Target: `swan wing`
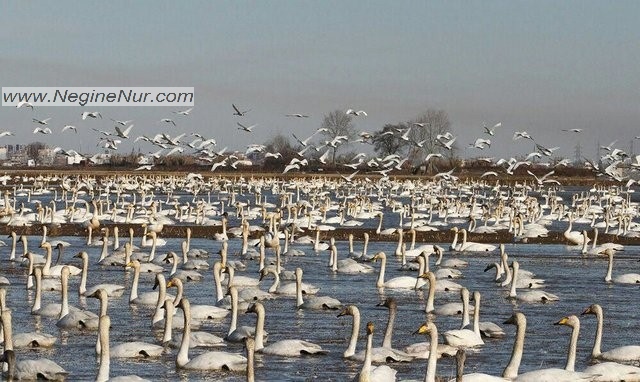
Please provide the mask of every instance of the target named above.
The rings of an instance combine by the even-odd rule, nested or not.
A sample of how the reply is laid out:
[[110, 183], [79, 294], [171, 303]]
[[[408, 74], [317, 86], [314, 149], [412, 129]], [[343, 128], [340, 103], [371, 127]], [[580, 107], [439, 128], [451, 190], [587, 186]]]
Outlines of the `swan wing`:
[[194, 358], [185, 365], [183, 368], [195, 370], [221, 370], [242, 371], [246, 369], [247, 358], [239, 354], [215, 351], [212, 351], [201, 354]]

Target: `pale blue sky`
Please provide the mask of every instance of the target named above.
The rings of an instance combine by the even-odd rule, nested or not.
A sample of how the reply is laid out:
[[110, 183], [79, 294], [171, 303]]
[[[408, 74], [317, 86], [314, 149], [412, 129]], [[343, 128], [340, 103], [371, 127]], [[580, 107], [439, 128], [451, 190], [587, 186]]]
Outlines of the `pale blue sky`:
[[[466, 156], [511, 156], [531, 152], [531, 143], [511, 140], [514, 131], [526, 130], [544, 146], [561, 146], [560, 154], [572, 158], [576, 140], [582, 142], [584, 155], [593, 156], [597, 140], [606, 145], [617, 138], [620, 149], [628, 150], [630, 140], [640, 134], [640, 77], [638, 67], [640, 60], [640, 2], [632, 1], [277, 1], [101, 2], [0, 2], [0, 78], [2, 86], [194, 86], [196, 93], [195, 109], [189, 117], [176, 119], [179, 125], [170, 129], [157, 122], [177, 108], [97, 108], [107, 117], [136, 120], [132, 136], [172, 130], [173, 135], [197, 131], [217, 139], [219, 147], [244, 148], [248, 142], [262, 143], [274, 133], [305, 135], [319, 127], [324, 114], [337, 108], [365, 109], [370, 116], [355, 121], [360, 130], [377, 131], [385, 124], [411, 119], [430, 107], [448, 111], [461, 148], [482, 135], [482, 123], [503, 122], [504, 129], [492, 138], [494, 146], [484, 152], [466, 149]], [[66, 124], [77, 124], [83, 143], [71, 145], [67, 136], [34, 136], [31, 111], [5, 107], [0, 108], [0, 128], [15, 131], [18, 137], [2, 138], [1, 143], [22, 143], [37, 139], [69, 149], [95, 150], [96, 136], [91, 127], [111, 129], [111, 121], [80, 121], [81, 108], [40, 107], [34, 114], [41, 118], [51, 117], [51, 128], [57, 132]], [[230, 103], [253, 109], [243, 121], [259, 124], [251, 135], [237, 130]], [[284, 117], [288, 113], [304, 113], [313, 116], [303, 120]], [[571, 128], [585, 129], [580, 136], [559, 131]], [[154, 149], [149, 146], [141, 146], [143, 152]], [[133, 146], [123, 145], [124, 152]]]

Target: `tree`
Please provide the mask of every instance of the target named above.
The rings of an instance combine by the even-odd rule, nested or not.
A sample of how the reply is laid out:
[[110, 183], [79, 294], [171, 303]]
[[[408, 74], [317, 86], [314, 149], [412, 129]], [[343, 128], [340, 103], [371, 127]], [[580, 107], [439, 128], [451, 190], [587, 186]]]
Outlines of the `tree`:
[[296, 151], [290, 142], [288, 138], [281, 134], [277, 134], [269, 140], [264, 143], [265, 151], [271, 153], [280, 153], [281, 156], [277, 158], [273, 157], [269, 157], [265, 159], [264, 164], [265, 169], [272, 169], [284, 167], [285, 163], [289, 163], [296, 155]]
[[414, 144], [409, 155], [414, 163], [420, 162], [429, 154], [435, 154], [439, 153], [449, 157], [453, 156], [455, 150], [446, 150], [436, 137], [450, 131], [451, 124], [447, 113], [443, 110], [428, 109], [425, 113], [419, 116], [408, 123], [412, 127], [409, 135], [410, 139]]
[[381, 130], [374, 133], [373, 143], [374, 149], [377, 154], [383, 157], [392, 154], [401, 154], [407, 148], [410, 143], [398, 137], [398, 131], [406, 130], [408, 127], [406, 123], [399, 123], [397, 124], [386, 124]]
[[46, 148], [45, 144], [41, 142], [32, 142], [27, 145], [25, 150], [27, 155], [29, 159], [33, 159], [36, 163], [39, 163], [41, 158], [41, 150], [42, 150]]
[[338, 148], [347, 142], [353, 140], [356, 136], [355, 125], [352, 123], [353, 115], [347, 115], [343, 110], [335, 110], [325, 116], [321, 126], [322, 134], [328, 139], [323, 143], [327, 146], [331, 147], [333, 149], [332, 156], [332, 164], [335, 165], [336, 154], [338, 150]]

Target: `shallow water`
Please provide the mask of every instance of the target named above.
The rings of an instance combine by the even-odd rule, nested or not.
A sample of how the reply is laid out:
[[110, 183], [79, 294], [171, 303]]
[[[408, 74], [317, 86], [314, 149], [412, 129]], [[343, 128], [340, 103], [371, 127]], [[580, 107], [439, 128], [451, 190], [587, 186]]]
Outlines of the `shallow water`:
[[[505, 328], [507, 335], [505, 339], [488, 340], [478, 352], [468, 352], [466, 372], [501, 373], [510, 355], [515, 327], [501, 324], [516, 310], [524, 312], [528, 320], [525, 350], [520, 372], [546, 367], [564, 367], [570, 328], [551, 325], [567, 314], [578, 314], [595, 301], [602, 305], [605, 313], [604, 350], [626, 344], [640, 343], [640, 335], [635, 329], [638, 319], [634, 303], [638, 298], [638, 287], [607, 284], [603, 281], [607, 263], [603, 258], [583, 258], [577, 246], [510, 244], [506, 248], [511, 260], [518, 260], [521, 266], [547, 281], [546, 291], [559, 295], [561, 301], [548, 304], [515, 304], [506, 297], [508, 289], [495, 286], [492, 272], [483, 273], [485, 265], [498, 260], [498, 253], [460, 255], [471, 263], [459, 282], [470, 290], [482, 292], [481, 321], [494, 321]], [[360, 363], [342, 359], [351, 330], [351, 317], [336, 317], [337, 311], [296, 311], [294, 298], [280, 298], [263, 302], [267, 311], [266, 328], [270, 333], [269, 342], [293, 338], [305, 339], [319, 344], [330, 352], [326, 355], [287, 359], [274, 356], [257, 355], [256, 376], [258, 380], [348, 380], [360, 369]], [[300, 267], [305, 270], [304, 281], [321, 287], [320, 295], [331, 295], [346, 304], [357, 304], [362, 314], [361, 330], [358, 351], [364, 347], [366, 321], [373, 321], [376, 327], [374, 345], [381, 344], [387, 318], [387, 309], [375, 306], [387, 296], [397, 297], [399, 310], [394, 333], [394, 348], [401, 348], [426, 338], [411, 334], [425, 321], [423, 292], [375, 289], [376, 274], [356, 275], [333, 274], [327, 266], [328, 252], [314, 253], [311, 247], [295, 246], [306, 251], [307, 256], [283, 259], [287, 271]], [[30, 309], [34, 293], [25, 289], [26, 269], [7, 260], [8, 248], [0, 250], [0, 274], [9, 278], [12, 284], [8, 289], [7, 304], [13, 310], [13, 333], [37, 330], [59, 336], [59, 343], [51, 350], [18, 350], [19, 359], [46, 357], [54, 360], [70, 372], [70, 380], [90, 380], [95, 378], [98, 366], [94, 351], [97, 332], [58, 330], [53, 319], [31, 316]], [[162, 333], [151, 329], [151, 308], [132, 307], [128, 303], [128, 294], [133, 275], [115, 267], [102, 267], [95, 264], [100, 252], [100, 247], [87, 247], [85, 238], [62, 237], [73, 245], [65, 251], [65, 262], [80, 266], [80, 261], [71, 257], [81, 249], [90, 253], [89, 286], [102, 282], [124, 283], [128, 288], [123, 297], [109, 299], [109, 313], [112, 321], [111, 344], [134, 340], [158, 343]], [[111, 360], [111, 376], [135, 374], [154, 380], [243, 380], [243, 374], [220, 372], [205, 373], [177, 371], [174, 364], [177, 349], [172, 349], [170, 353], [156, 360], [135, 361]], [[186, 284], [185, 294], [193, 304], [214, 304], [215, 294], [212, 273], [204, 270], [205, 281]], [[576, 371], [587, 366], [595, 328], [595, 317], [581, 317], [582, 329], [579, 343]], [[614, 274], [637, 272], [639, 247], [628, 247], [615, 258]], [[388, 255], [387, 278], [408, 274], [398, 270], [399, 260], [392, 255], [396, 243], [371, 242], [369, 252], [385, 251]], [[410, 363], [394, 364], [399, 379], [422, 379], [426, 368], [426, 360], [418, 360]], [[97, 299], [78, 299], [77, 290], [80, 278], [72, 277], [70, 284], [70, 303], [98, 312]], [[435, 317], [439, 332], [460, 327], [461, 317]], [[225, 336], [230, 316], [223, 320], [207, 322], [201, 329]], [[455, 376], [454, 359], [442, 358], [438, 363], [438, 375]], [[203, 239], [194, 239], [191, 248], [204, 248], [213, 253], [220, 249], [221, 243]], [[167, 238], [168, 244], [157, 251], [160, 256], [170, 250], [179, 252], [180, 239]], [[459, 292], [436, 295], [436, 305], [459, 300]], [[142, 275], [139, 292], [151, 291], [153, 276]], [[235, 260], [240, 248], [240, 240], [232, 239], [229, 244], [230, 260]], [[44, 292], [43, 304], [60, 301], [59, 292]], [[242, 313], [238, 325], [255, 325], [255, 315]], [[257, 277], [257, 261], [247, 261], [248, 269], [240, 274]], [[338, 242], [339, 257], [344, 258], [348, 251], [346, 242]], [[230, 344], [225, 351], [244, 352], [241, 344]], [[36, 252], [40, 238], [29, 237], [30, 248]], [[273, 280], [269, 278], [260, 284], [267, 290]], [[207, 350], [190, 349], [192, 357]], [[174, 338], [180, 338], [180, 332], [174, 330]], [[211, 255], [210, 264], [218, 257]]]

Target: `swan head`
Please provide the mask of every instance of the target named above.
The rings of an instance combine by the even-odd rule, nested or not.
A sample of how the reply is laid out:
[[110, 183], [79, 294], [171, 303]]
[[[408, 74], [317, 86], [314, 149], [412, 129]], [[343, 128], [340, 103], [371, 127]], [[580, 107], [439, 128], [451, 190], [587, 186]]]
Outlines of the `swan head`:
[[108, 294], [105, 289], [101, 288], [100, 288], [91, 294], [86, 296], [87, 297], [101, 299], [108, 296]]
[[393, 309], [397, 309], [397, 303], [396, 299], [392, 297], [388, 297], [382, 302], [377, 304], [376, 306], [382, 306], [386, 307], [390, 310]]
[[366, 326], [367, 335], [372, 335], [374, 331], [374, 326], [373, 322], [369, 321]]
[[74, 256], [74, 258], [80, 258], [84, 260], [86, 258], [88, 258], [88, 256], [87, 252], [83, 251], [80, 251], [79, 253]]
[[582, 315], [591, 314], [595, 315], [602, 314], [602, 309], [600, 305], [596, 304], [592, 304], [584, 310], [581, 314]]
[[178, 278], [172, 278], [167, 282], [166, 287], [168, 288], [173, 287], [177, 287], [180, 285], [182, 285], [182, 281]]
[[487, 265], [484, 270], [484, 272], [486, 272], [490, 270], [491, 269], [496, 268], [496, 269], [498, 268], [498, 264], [497, 263], [494, 263]]
[[417, 277], [428, 280], [430, 283], [434, 283], [436, 282], [436, 278], [434, 273], [432, 272], [426, 272]]
[[574, 327], [579, 326], [579, 321], [578, 317], [574, 315], [569, 315], [571, 316], [566, 316], [553, 324], [555, 325], [559, 325], [568, 326], [573, 328]]
[[140, 262], [137, 260], [133, 260], [129, 262], [123, 267], [128, 268], [139, 269], [140, 267]]
[[348, 305], [347, 307], [343, 308], [341, 312], [337, 315], [337, 317], [341, 317], [344, 316], [349, 315], [353, 316], [355, 312], [356, 312], [358, 308], [354, 305]]
[[47, 249], [51, 249], [52, 247], [50, 243], [48, 242], [44, 242], [39, 245], [39, 248]]
[[260, 314], [264, 314], [265, 310], [263, 304], [260, 302], [256, 302], [248, 306], [246, 313], [253, 313]]
[[429, 334], [433, 332], [435, 330], [437, 330], [434, 322], [427, 322], [423, 324], [412, 334]]
[[523, 324], [526, 324], [526, 316], [521, 312], [516, 312], [511, 315], [509, 319], [506, 320], [502, 323], [507, 324], [517, 325], [519, 326]]
[[385, 253], [381, 251], [381, 252], [376, 253], [374, 257], [372, 259], [373, 262], [377, 262], [375, 261], [386, 259], [386, 257]]

